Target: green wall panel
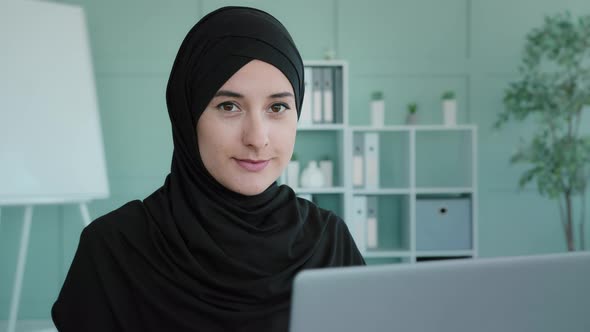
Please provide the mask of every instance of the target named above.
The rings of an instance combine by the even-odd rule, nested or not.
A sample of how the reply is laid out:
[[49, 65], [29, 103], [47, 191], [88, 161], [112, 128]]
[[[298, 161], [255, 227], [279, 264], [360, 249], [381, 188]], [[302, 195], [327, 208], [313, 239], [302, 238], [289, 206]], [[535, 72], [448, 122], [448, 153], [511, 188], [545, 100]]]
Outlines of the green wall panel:
[[476, 67], [489, 72], [511, 72], [516, 69], [515, 62], [520, 61], [526, 34], [534, 27], [539, 27], [543, 22], [543, 17], [568, 10], [575, 15], [586, 14], [590, 13], [590, 3], [586, 0], [567, 0], [563, 1], [545, 0], [522, 0], [518, 1], [502, 0], [497, 1], [471, 0], [471, 37], [470, 42], [472, 46], [471, 53], [474, 57]]
[[479, 206], [480, 210], [479, 227], [479, 238], [482, 256], [522, 255], [565, 251], [565, 243], [559, 217], [559, 211], [556, 203], [547, 199], [539, 197], [536, 191], [529, 190], [521, 192], [514, 190], [487, 190], [480, 193]]
[[429, 188], [438, 187], [470, 187], [472, 184], [472, 171], [471, 166], [472, 155], [471, 132], [466, 131], [444, 132], [418, 131], [416, 134], [416, 186]]
[[[60, 280], [60, 271], [61, 249], [59, 240], [61, 233], [58, 208], [54, 206], [36, 206], [33, 210], [33, 215], [21, 297], [24, 314], [31, 318], [44, 318], [49, 316], [49, 309], [54, 300]], [[4, 207], [2, 213], [2, 231], [0, 238], [2, 245], [2, 268], [0, 274], [0, 320], [8, 316], [15, 274], [24, 213], [24, 207]]]
[[97, 79], [97, 86], [99, 98], [104, 143], [109, 176], [143, 176], [164, 175], [168, 173], [172, 156], [172, 134], [166, 106], [165, 95], [167, 76], [161, 75], [100, 75]]
[[465, 58], [467, 44], [466, 31], [467, 18], [466, 13], [466, 0], [451, 0], [440, 2], [425, 0], [383, 0], [365, 1], [343, 0], [338, 2], [338, 34], [339, 54], [344, 58], [356, 61], [360, 60], [369, 61], [380, 58], [410, 60], [414, 58], [426, 58], [434, 60], [441, 58]]
[[182, 41], [189, 30], [199, 18], [198, 0], [177, 0], [171, 1], [149, 0], [128, 0], [124, 1], [110, 0], [93, 1], [89, 0], [71, 0], [66, 2], [82, 5], [86, 13], [92, 52], [96, 72], [123, 73], [169, 73], [175, 56]]

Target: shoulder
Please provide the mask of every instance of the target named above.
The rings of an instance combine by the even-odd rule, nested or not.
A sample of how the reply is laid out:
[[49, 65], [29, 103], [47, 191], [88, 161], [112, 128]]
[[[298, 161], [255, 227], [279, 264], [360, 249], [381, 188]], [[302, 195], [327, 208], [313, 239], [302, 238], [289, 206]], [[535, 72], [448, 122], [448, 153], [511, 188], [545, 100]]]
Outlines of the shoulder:
[[303, 198], [297, 197], [298, 203], [300, 207], [300, 211], [305, 211], [305, 221], [308, 222], [320, 223], [328, 227], [333, 227], [347, 231], [348, 231], [345, 221], [333, 211], [331, 210], [320, 207], [313, 202]]
[[332, 259], [329, 264], [324, 262], [322, 266], [340, 266], [365, 265], [365, 261], [356, 244], [347, 224], [342, 218], [332, 211], [319, 207], [315, 203], [300, 199], [300, 204], [307, 204], [309, 212], [305, 221], [307, 229], [319, 229], [325, 244], [328, 248], [327, 251]]
[[104, 215], [97, 218], [84, 228], [82, 235], [84, 237], [95, 236], [107, 234], [117, 233], [125, 229], [136, 226], [140, 222], [146, 218], [146, 216], [143, 204], [140, 200], [135, 200], [129, 202], [114, 210]]

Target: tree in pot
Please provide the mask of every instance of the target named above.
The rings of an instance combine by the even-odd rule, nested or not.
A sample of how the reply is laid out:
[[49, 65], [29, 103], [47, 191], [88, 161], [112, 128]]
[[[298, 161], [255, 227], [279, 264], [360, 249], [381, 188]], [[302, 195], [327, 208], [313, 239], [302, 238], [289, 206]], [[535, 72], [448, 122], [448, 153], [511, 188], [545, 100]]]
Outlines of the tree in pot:
[[[580, 129], [584, 110], [590, 108], [590, 15], [573, 20], [569, 13], [546, 17], [542, 26], [533, 30], [527, 35], [522, 64], [519, 66], [520, 80], [511, 83], [506, 91], [503, 99], [505, 108], [500, 114], [494, 126], [500, 128], [511, 119], [521, 122], [528, 120], [536, 120], [537, 124], [536, 130], [529, 144], [522, 146], [510, 159], [510, 163], [527, 163], [533, 165], [520, 178], [518, 185], [522, 188], [531, 181], [536, 181], [537, 189], [541, 195], [558, 201], [561, 219], [568, 250], [585, 249], [585, 207], [587, 184], [590, 177], [590, 135], [585, 135]], [[578, 209], [574, 209], [574, 197], [579, 197], [582, 202]], [[575, 227], [580, 241], [576, 247]], [[576, 213], [579, 220], [576, 228]]]

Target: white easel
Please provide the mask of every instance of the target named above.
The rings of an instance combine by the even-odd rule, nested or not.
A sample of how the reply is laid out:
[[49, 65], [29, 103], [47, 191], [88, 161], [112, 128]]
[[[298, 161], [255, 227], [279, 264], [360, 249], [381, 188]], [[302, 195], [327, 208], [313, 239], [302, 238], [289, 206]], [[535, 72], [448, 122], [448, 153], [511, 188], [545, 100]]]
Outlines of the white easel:
[[[0, 32], [0, 45], [9, 45], [0, 52], [0, 140], [0, 206], [23, 206], [25, 210], [9, 316], [8, 332], [14, 332], [18, 315], [34, 206], [46, 204], [78, 204], [86, 226], [91, 222], [86, 203], [92, 200], [108, 198], [109, 192], [106, 165], [97, 99], [94, 72], [85, 14], [81, 6], [40, 1], [0, 1]], [[31, 45], [35, 45], [35, 52], [31, 52]]]

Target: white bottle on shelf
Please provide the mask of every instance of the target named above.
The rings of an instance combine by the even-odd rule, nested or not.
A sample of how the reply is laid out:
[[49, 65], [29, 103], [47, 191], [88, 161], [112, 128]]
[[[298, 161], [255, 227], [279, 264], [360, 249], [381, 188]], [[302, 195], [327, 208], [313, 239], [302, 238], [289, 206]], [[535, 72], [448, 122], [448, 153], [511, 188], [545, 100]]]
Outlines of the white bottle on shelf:
[[321, 188], [324, 184], [324, 178], [322, 173], [318, 166], [317, 162], [314, 160], [308, 162], [308, 166], [302, 171], [301, 176], [301, 188]]

